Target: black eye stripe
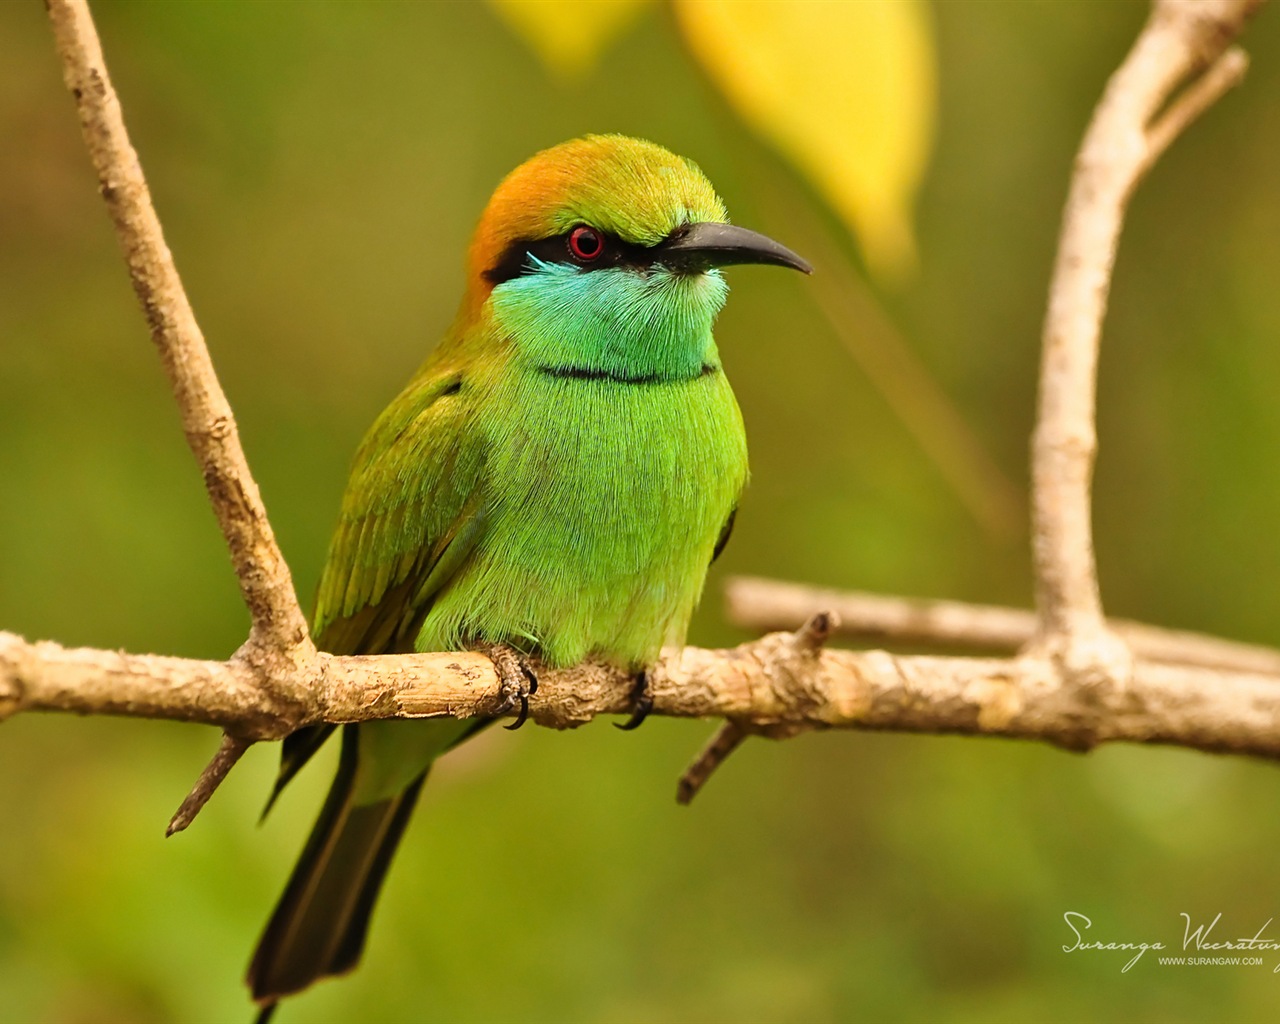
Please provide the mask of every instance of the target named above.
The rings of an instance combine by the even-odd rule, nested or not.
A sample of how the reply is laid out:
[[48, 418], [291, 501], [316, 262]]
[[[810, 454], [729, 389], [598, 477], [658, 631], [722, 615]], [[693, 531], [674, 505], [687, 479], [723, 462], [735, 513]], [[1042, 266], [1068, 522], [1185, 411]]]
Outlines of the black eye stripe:
[[537, 240], [522, 240], [510, 245], [496, 264], [484, 273], [485, 278], [495, 285], [500, 284], [523, 274], [532, 273], [536, 268], [531, 257], [542, 263], [569, 264], [588, 271], [622, 266], [640, 268], [649, 268], [658, 257], [657, 247], [646, 247], [626, 242], [614, 235], [595, 229], [602, 242], [602, 252], [588, 261], [575, 257], [569, 245], [569, 238], [572, 232]]

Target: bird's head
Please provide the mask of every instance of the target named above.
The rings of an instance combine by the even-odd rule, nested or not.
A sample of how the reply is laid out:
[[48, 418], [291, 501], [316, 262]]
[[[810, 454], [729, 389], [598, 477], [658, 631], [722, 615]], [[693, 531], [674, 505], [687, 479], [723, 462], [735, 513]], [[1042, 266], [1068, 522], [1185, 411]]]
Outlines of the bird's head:
[[727, 291], [718, 267], [754, 262], [811, 271], [807, 262], [764, 235], [728, 224], [724, 205], [698, 166], [652, 143], [616, 135], [578, 138], [538, 153], [509, 174], [494, 193], [483, 214], [470, 249], [468, 294], [463, 310], [473, 318], [487, 306], [505, 334], [531, 350], [532, 357], [544, 362], [607, 366], [622, 360], [633, 370], [644, 370], [637, 362], [687, 362], [701, 358], [693, 349], [710, 342], [710, 327]]

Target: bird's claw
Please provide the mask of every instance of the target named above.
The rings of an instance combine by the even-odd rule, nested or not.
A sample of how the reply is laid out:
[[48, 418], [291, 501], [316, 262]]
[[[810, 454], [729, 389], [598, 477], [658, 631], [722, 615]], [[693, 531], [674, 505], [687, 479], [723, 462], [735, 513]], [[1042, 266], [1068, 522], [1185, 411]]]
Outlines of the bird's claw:
[[499, 676], [501, 703], [498, 714], [503, 714], [519, 705], [519, 711], [514, 721], [503, 728], [512, 731], [519, 728], [527, 721], [529, 708], [529, 697], [537, 693], [538, 679], [527, 659], [516, 650], [504, 643], [485, 647], [484, 653], [490, 658]]
[[636, 677], [630, 694], [631, 714], [626, 723], [614, 723], [616, 727], [624, 731], [630, 731], [639, 727], [646, 719], [653, 707], [653, 699], [650, 691], [648, 673], [642, 670]]

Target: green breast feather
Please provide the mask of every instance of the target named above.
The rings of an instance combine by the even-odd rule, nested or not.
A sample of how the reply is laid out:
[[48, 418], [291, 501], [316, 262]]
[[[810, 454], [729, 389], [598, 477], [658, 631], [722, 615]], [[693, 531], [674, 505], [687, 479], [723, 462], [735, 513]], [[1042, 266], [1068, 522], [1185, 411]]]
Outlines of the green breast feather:
[[[536, 291], [519, 278], [494, 297], [495, 317], [445, 345], [376, 423], [359, 451], [320, 593], [315, 625], [324, 648], [363, 651], [455, 649], [479, 642], [508, 643], [556, 665], [571, 665], [590, 655], [637, 668], [652, 661], [664, 643], [682, 644], [715, 545], [746, 481], [746, 447], [741, 418], [709, 330], [725, 292], [718, 276], [678, 302], [685, 316], [609, 318], [579, 293], [607, 275], [564, 275], [569, 301], [542, 281]], [[568, 323], [547, 313], [567, 306], [598, 310], [587, 323]], [[616, 308], [635, 309], [635, 297], [623, 294]], [[651, 288], [654, 303], [671, 294]]]

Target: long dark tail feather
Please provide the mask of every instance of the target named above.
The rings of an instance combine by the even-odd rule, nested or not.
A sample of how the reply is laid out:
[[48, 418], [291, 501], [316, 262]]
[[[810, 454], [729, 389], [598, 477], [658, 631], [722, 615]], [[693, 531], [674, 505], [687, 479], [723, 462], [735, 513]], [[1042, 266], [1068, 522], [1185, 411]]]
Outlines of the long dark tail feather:
[[253, 996], [266, 1012], [284, 995], [300, 991], [322, 977], [343, 973], [356, 965], [362, 951], [376, 897], [426, 776], [426, 771], [397, 796], [377, 804], [354, 805], [352, 799], [356, 771], [358, 734], [354, 726], [345, 726], [338, 774], [310, 837], [256, 949], [246, 977]]
[[326, 741], [337, 726], [330, 724], [305, 727], [285, 737], [282, 744], [282, 754], [280, 768], [271, 792], [259, 818], [259, 825], [264, 821], [285, 787]]

